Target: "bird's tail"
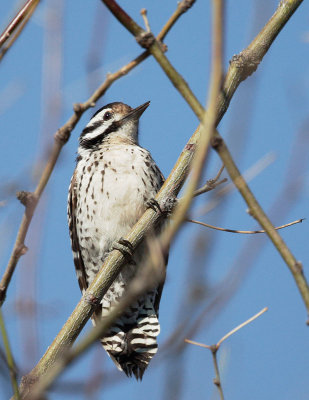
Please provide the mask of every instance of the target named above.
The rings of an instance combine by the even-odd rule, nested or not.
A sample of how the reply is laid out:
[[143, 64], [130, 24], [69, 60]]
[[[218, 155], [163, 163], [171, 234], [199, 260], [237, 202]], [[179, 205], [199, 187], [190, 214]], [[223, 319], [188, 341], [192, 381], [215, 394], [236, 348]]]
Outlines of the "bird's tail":
[[114, 362], [119, 369], [125, 372], [127, 376], [135, 376], [137, 380], [142, 379], [144, 372], [153, 356], [156, 354], [158, 347], [156, 338], [160, 332], [160, 327], [157, 315], [151, 301], [141, 301], [129, 308], [116, 322], [109, 330], [101, 340], [103, 346]]

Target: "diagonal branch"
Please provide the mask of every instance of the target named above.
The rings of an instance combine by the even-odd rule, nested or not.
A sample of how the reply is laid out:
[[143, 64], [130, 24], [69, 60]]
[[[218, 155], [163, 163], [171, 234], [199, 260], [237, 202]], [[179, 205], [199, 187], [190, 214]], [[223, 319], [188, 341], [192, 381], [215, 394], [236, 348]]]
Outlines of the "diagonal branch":
[[253, 40], [248, 47], [238, 54], [233, 56], [230, 62], [230, 66], [226, 75], [222, 91], [218, 100], [218, 115], [217, 124], [219, 124], [227, 109], [234, 94], [240, 83], [246, 79], [255, 72], [272, 44], [278, 35], [297, 9], [304, 0], [281, 0], [277, 9], [271, 18], [264, 27]]
[[[212, 146], [217, 152], [223, 162], [228, 173], [247, 204], [252, 215], [264, 229], [290, 270], [306, 307], [307, 313], [309, 313], [309, 288], [308, 283], [304, 275], [301, 263], [297, 261], [261, 207], [241, 175], [227, 147], [217, 130], [212, 141]], [[241, 68], [237, 68], [237, 63], [233, 65], [233, 60], [238, 59], [234, 56], [225, 80], [222, 93], [218, 99], [227, 97], [228, 101], [223, 104], [221, 108], [217, 107], [217, 125], [225, 113], [231, 99], [241, 81], [245, 79], [255, 71], [273, 42], [284, 26], [302, 2], [302, 0], [282, 0], [273, 16], [249, 46], [241, 54], [248, 54], [254, 57], [254, 67], [249, 57], [240, 57], [242, 60]], [[185, 81], [172, 65], [164, 54], [159, 44], [153, 37], [152, 43], [148, 41], [149, 50], [176, 88], [188, 103], [198, 117], [200, 121], [203, 121], [203, 108], [194, 95]], [[141, 40], [147, 33], [138, 26], [114, 0], [102, 0], [114, 15], [136, 38], [142, 46], [146, 43]], [[226, 107], [222, 107], [225, 103]], [[198, 137], [195, 138], [199, 141]]]
[[13, 44], [23, 29], [34, 12], [40, 0], [28, 0], [13, 19], [5, 29], [0, 36], [0, 62], [5, 54]]

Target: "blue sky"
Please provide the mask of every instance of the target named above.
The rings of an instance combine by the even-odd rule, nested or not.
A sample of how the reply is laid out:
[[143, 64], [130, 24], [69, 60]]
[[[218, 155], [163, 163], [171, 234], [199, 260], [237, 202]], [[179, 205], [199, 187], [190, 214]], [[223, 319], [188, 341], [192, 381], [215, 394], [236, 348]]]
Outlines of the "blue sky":
[[[212, 231], [186, 223], [171, 249], [167, 279], [160, 309], [161, 333], [159, 337], [159, 351], [140, 384], [121, 376], [102, 350], [97, 345], [61, 377], [62, 389], [66, 381], [73, 393], [61, 392], [59, 387], [49, 395], [51, 399], [115, 398], [184, 399], [218, 399], [212, 380], [214, 376], [211, 353], [188, 344], [182, 354], [172, 346], [169, 353], [164, 345], [182, 321], [188, 328], [215, 296], [220, 302], [234, 283], [238, 285], [229, 300], [210, 309], [191, 338], [212, 345], [228, 331], [266, 306], [270, 311], [226, 341], [219, 352], [223, 389], [227, 399], [306, 399], [308, 390], [308, 331], [305, 308], [288, 269], [272, 245], [260, 236], [246, 236]], [[18, 190], [33, 190], [55, 132], [71, 116], [73, 103], [85, 101], [108, 72], [114, 72], [142, 52], [133, 37], [114, 19], [100, 1], [45, 1], [40, 6], [20, 37], [0, 63], [0, 127], [0, 195], [4, 204], [0, 209], [1, 242], [0, 247], [0, 272], [2, 276], [13, 246], [23, 209], [13, 195]], [[308, 215], [308, 81], [309, 6], [305, 1], [281, 33], [254, 75], [240, 85], [219, 128], [242, 173], [264, 160], [263, 167], [250, 181], [250, 186], [263, 207], [271, 213], [273, 224], [280, 225]], [[26, 371], [35, 365], [70, 314], [80, 297], [71, 254], [66, 217], [67, 190], [74, 167], [78, 136], [94, 111], [90, 110], [81, 119], [64, 149], [34, 218], [26, 241], [29, 251], [20, 261], [9, 290], [4, 312], [17, 364]], [[127, 76], [115, 83], [98, 103], [95, 109], [111, 101], [123, 101], [135, 107], [151, 99], [151, 105], [140, 120], [140, 144], [149, 149], [164, 175], [168, 175], [184, 145], [198, 124], [197, 119], [153, 59], [149, 58]], [[203, 105], [208, 91], [210, 56], [210, 2], [197, 1], [193, 8], [179, 20], [166, 39], [169, 59], [184, 77]], [[246, 47], [276, 9], [278, 1], [227, 1], [226, 20], [225, 69], [230, 58]], [[234, 229], [255, 229], [254, 221], [246, 212], [246, 205], [238, 193], [233, 189], [212, 212], [198, 218], [207, 222]], [[143, 25], [139, 10], [146, 7], [152, 30], [157, 33], [175, 9], [177, 2], [136, 1], [120, 3], [137, 22]], [[305, 274], [309, 278], [308, 221], [280, 232], [298, 260], [303, 262]], [[93, 396], [85, 395], [85, 386], [93, 372], [101, 373], [108, 370], [107, 381]], [[8, 1], [0, 4], [0, 20], [2, 30], [14, 13]], [[212, 152], [203, 179], [213, 178], [220, 165], [216, 154]], [[194, 204], [191, 217], [197, 217], [200, 210], [216, 197], [214, 193], [200, 197]], [[7, 398], [11, 386], [7, 382], [1, 386], [0, 398]], [[35, 316], [29, 305], [36, 298]], [[188, 296], [193, 287], [195, 296]], [[291, 182], [284, 192], [286, 182]]]

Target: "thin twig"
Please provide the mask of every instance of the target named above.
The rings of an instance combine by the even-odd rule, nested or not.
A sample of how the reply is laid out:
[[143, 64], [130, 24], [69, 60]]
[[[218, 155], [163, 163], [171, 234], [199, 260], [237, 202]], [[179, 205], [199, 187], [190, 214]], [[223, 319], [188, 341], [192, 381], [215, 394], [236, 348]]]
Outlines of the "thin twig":
[[17, 378], [16, 367], [12, 353], [9, 341], [6, 330], [2, 312], [1, 307], [0, 310], [0, 329], [4, 346], [6, 357], [7, 364], [9, 369], [12, 387], [14, 394], [15, 400], [19, 400], [20, 396], [17, 382]]
[[[246, 181], [249, 182], [257, 176], [274, 161], [274, 157], [273, 153], [269, 153], [263, 157], [245, 171], [243, 172], [243, 176]], [[233, 191], [237, 190], [236, 186], [235, 186], [234, 182], [230, 182], [230, 183], [226, 185], [218, 191], [216, 198], [205, 204], [198, 210], [198, 215], [200, 216], [208, 213], [212, 210], [217, 207], [224, 197]]]
[[216, 182], [213, 182], [213, 180], [209, 180], [206, 184], [199, 189], [196, 190], [193, 195], [195, 197], [213, 190], [220, 185], [227, 182], [228, 180], [229, 179], [225, 178], [221, 180]]
[[219, 348], [223, 341], [245, 326], [252, 322], [267, 311], [268, 311], [268, 307], [265, 307], [259, 312], [250, 318], [233, 329], [220, 339], [216, 345], [217, 348]]
[[215, 178], [208, 180], [205, 185], [198, 189], [194, 192], [193, 196], [196, 197], [212, 190], [223, 183], [227, 182], [227, 178], [221, 179], [223, 180], [218, 181], [224, 169], [224, 165], [222, 165], [222, 166], [218, 172], [218, 173]]
[[195, 345], [199, 347], [206, 348], [210, 350], [212, 354], [212, 356], [215, 372], [215, 377], [213, 381], [218, 389], [220, 396], [220, 400], [224, 400], [223, 390], [222, 388], [219, 369], [217, 359], [217, 353], [223, 341], [224, 341], [245, 326], [252, 322], [268, 310], [268, 307], [265, 307], [259, 312], [250, 318], [233, 329], [221, 338], [216, 344], [210, 345], [194, 341], [187, 339], [183, 340], [187, 343]]
[[140, 12], [141, 16], [142, 15], [146, 29], [147, 32], [151, 32], [151, 30], [149, 22], [147, 15], [147, 11], [144, 7]]
[[[193, 223], [212, 229], [231, 233], [244, 234], [253, 234], [266, 233], [266, 231], [264, 230], [244, 231], [246, 230], [236, 230], [214, 226], [203, 222], [191, 219], [187, 219], [187, 221]], [[280, 227], [275, 227], [274, 229], [278, 230], [303, 222], [304, 218], [279, 226]]]
[[[35, 10], [40, 0], [28, 0], [13, 19], [5, 29], [0, 36], [0, 61], [4, 55], [9, 49], [15, 41], [23, 29]], [[7, 43], [4, 47], [4, 45], [7, 41]]]

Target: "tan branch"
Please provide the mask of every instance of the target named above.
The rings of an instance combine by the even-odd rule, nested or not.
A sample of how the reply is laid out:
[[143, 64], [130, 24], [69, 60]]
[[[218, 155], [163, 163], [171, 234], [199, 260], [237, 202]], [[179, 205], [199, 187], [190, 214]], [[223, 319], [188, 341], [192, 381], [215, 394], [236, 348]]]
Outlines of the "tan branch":
[[230, 62], [230, 66], [226, 75], [222, 91], [218, 100], [218, 115], [217, 124], [221, 121], [239, 84], [255, 72], [272, 44], [285, 25], [303, 1], [304, 0], [282, 0], [274, 14], [264, 27], [248, 46], [248, 47], [238, 54], [233, 56]]
[[268, 308], [266, 307], [250, 318], [233, 329], [221, 338], [216, 344], [210, 345], [205, 344], [187, 339], [185, 339], [185, 342], [191, 344], [201, 347], [209, 349], [211, 351], [214, 365], [215, 373], [214, 383], [218, 389], [220, 395], [220, 399], [223, 400], [224, 398], [219, 369], [217, 359], [217, 352], [221, 346], [222, 342], [231, 336], [245, 326], [252, 322], [268, 310]]
[[28, 0], [13, 19], [5, 29], [0, 36], [0, 61], [18, 37], [28, 21], [34, 12], [40, 0]]
[[[255, 234], [266, 233], [266, 231], [264, 230], [256, 230], [252, 231], [240, 230], [236, 230], [225, 228], [223, 228], [212, 225], [199, 221], [191, 219], [187, 219], [187, 221], [193, 223], [212, 229], [231, 233], [244, 234]], [[280, 230], [299, 223], [302, 223], [304, 219], [300, 219], [274, 228], [276, 230]]]

